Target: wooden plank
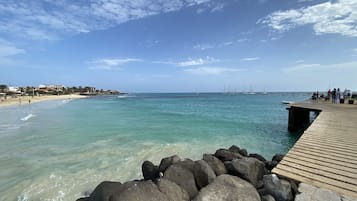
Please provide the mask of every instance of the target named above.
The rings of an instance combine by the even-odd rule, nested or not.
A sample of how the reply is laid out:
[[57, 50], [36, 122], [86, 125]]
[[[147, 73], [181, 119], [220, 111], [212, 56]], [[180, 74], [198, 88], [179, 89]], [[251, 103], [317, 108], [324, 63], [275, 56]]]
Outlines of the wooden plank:
[[324, 169], [323, 169], [320, 167], [313, 167], [306, 165], [304, 165], [290, 161], [284, 160], [286, 161], [281, 161], [279, 164], [293, 168], [301, 170], [308, 172], [328, 178], [335, 180], [340, 181], [354, 185], [357, 185], [357, 179], [343, 175], [339, 174], [336, 174], [336, 172]]
[[345, 153], [353, 155], [357, 157], [357, 150], [349, 149], [347, 149], [341, 146], [337, 146], [332, 144], [328, 144], [326, 143], [320, 144], [312, 142], [302, 140], [300, 141], [299, 141], [295, 144], [304, 145], [310, 146], [324, 148], [322, 149], [329, 150], [340, 151]]
[[321, 144], [325, 142], [341, 146], [345, 146], [354, 149], [356, 149], [355, 143], [354, 142], [350, 142], [346, 139], [343, 141], [334, 140], [329, 138], [324, 138], [317, 136], [304, 136], [299, 139], [301, 140], [307, 140], [313, 142], [317, 142], [321, 143]]
[[322, 158], [320, 157], [307, 154], [298, 152], [291, 152], [291, 150], [288, 154], [288, 156], [293, 155], [296, 157], [300, 157], [307, 158], [319, 161], [327, 162], [332, 164], [341, 166], [342, 167], [347, 167], [351, 169], [353, 169], [357, 171], [357, 167], [355, 165], [342, 162], [325, 158]]
[[280, 169], [284, 169], [282, 170], [288, 171], [295, 174], [303, 175], [308, 178], [328, 184], [332, 186], [334, 186], [347, 190], [357, 193], [356, 185], [354, 185], [338, 180], [333, 179], [320, 175], [316, 173], [312, 173], [306, 170], [299, 169], [281, 164], [278, 164], [277, 168]]
[[292, 149], [294, 152], [298, 152], [313, 155], [319, 157], [333, 160], [342, 162], [344, 164], [350, 164], [357, 168], [357, 161], [351, 160], [350, 160], [343, 158], [336, 157], [333, 155], [326, 153], [311, 152], [311, 151], [305, 149], [297, 148], [293, 147]]
[[[350, 161], [354, 161], [356, 157], [357, 156], [351, 155], [353, 156], [344, 153], [342, 152], [334, 152], [330, 150], [326, 149], [316, 148], [318, 147], [305, 146], [298, 144], [297, 144], [293, 147], [296, 149], [309, 151], [320, 154], [326, 154], [333, 157], [337, 157], [339, 159], [345, 159]], [[357, 161], [356, 164], [357, 166]]]
[[306, 177], [304, 175], [294, 174], [279, 168], [274, 168], [272, 171], [273, 173], [287, 177], [302, 182], [316, 186], [322, 188], [324, 188], [332, 190], [341, 194], [350, 196], [355, 197], [357, 198], [357, 193], [356, 193], [352, 191], [348, 190], [338, 187], [319, 181], [314, 180]]
[[337, 165], [323, 161], [316, 160], [308, 158], [302, 157], [296, 157], [295, 155], [291, 154], [290, 155], [286, 155], [283, 160], [287, 160], [290, 161], [292, 160], [301, 163], [305, 163], [311, 165], [316, 165], [317, 167], [326, 168], [324, 167], [333, 169], [337, 172], [342, 173], [349, 175], [357, 175], [357, 170], [347, 167], [339, 165]]

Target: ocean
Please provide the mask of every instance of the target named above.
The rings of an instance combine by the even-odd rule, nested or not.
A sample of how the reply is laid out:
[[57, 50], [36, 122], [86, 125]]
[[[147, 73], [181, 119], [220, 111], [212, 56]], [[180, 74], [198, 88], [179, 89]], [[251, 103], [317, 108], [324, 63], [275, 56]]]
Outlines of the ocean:
[[88, 194], [103, 180], [124, 181], [141, 178], [141, 163], [147, 159], [159, 165], [161, 158], [175, 154], [193, 159], [200, 159], [203, 153], [214, 153], [217, 148], [227, 148], [233, 144], [247, 149], [249, 153], [259, 153], [269, 159], [276, 153], [286, 153], [298, 139], [299, 134], [287, 132], [288, 113], [281, 101], [303, 101], [309, 97], [310, 93], [274, 93], [249, 95], [245, 94], [199, 93], [174, 93], [170, 94], [131, 94], [116, 96], [101, 96], [84, 99], [51, 101], [0, 108], [0, 201], [61, 201], [74, 200]]

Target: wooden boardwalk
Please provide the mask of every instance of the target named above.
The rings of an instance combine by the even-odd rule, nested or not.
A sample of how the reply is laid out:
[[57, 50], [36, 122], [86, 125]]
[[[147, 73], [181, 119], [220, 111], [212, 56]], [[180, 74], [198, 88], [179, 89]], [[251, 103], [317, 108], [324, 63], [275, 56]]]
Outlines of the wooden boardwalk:
[[294, 107], [306, 109], [313, 111], [320, 110], [320, 114], [303, 134], [293, 147], [272, 172], [298, 181], [313, 185], [318, 187], [330, 189], [341, 194], [348, 195], [357, 198], [357, 105], [317, 103], [299, 103], [290, 105], [290, 107]]

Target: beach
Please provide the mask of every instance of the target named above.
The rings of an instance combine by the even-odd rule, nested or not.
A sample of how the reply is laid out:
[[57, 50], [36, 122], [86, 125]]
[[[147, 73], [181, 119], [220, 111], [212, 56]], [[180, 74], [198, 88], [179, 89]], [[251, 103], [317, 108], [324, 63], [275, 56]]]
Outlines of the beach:
[[71, 94], [69, 95], [51, 95], [33, 96], [19, 96], [15, 98], [9, 97], [5, 100], [6, 99], [1, 99], [0, 103], [0, 107], [7, 106], [19, 105], [28, 104], [45, 101], [53, 100], [72, 99], [86, 98], [87, 96], [80, 95], [76, 94]]

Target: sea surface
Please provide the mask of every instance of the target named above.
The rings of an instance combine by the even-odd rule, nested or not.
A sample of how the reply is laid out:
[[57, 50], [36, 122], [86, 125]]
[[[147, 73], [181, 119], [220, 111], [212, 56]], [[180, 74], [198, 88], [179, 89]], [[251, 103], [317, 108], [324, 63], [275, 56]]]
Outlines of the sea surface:
[[145, 160], [150, 160], [159, 165], [161, 158], [175, 154], [194, 159], [200, 159], [203, 153], [214, 153], [216, 149], [223, 147], [227, 148], [233, 144], [246, 148], [251, 153], [259, 153], [269, 159], [276, 153], [286, 153], [298, 139], [298, 135], [287, 131], [288, 113], [281, 101], [302, 101], [308, 98], [310, 94], [304, 93], [274, 93], [249, 95], [245, 94], [192, 93], [171, 94], [133, 94], [114, 96], [93, 97], [88, 99], [62, 100], [51, 101], [0, 108], [0, 201], [46, 201], [75, 200], [80, 197], [89, 194], [99, 182], [105, 180], [124, 181], [142, 178], [141, 171], [141, 163]]

